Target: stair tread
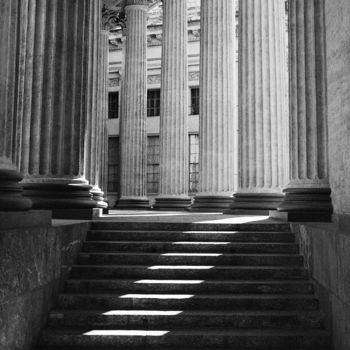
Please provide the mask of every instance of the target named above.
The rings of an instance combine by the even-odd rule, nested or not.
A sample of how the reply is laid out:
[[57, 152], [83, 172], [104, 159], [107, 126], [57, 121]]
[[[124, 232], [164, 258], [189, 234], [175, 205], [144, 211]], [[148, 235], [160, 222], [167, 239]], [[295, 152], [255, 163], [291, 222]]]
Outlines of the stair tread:
[[[248, 294], [216, 294], [199, 294], [191, 295], [191, 299], [207, 299], [205, 298], [214, 299], [251, 299], [255, 298], [260, 299], [272, 299], [276, 298], [291, 299], [293, 298], [298, 299], [305, 299], [303, 298], [311, 299], [315, 299], [315, 295], [304, 294], [300, 295], [300, 294]], [[91, 297], [91, 296], [98, 297], [118, 297], [117, 293], [95, 293], [91, 294], [87, 293], [62, 293], [59, 295], [64, 296], [82, 297], [86, 296]], [[161, 296], [170, 296], [188, 295], [181, 293], [153, 293], [149, 294], [145, 293], [124, 293], [123, 291], [123, 295], [132, 294], [130, 295]]]
[[[212, 269], [230, 269], [234, 270], [239, 269], [245, 269], [262, 270], [266, 269], [281, 270], [285, 270], [300, 269], [304, 270], [304, 267], [296, 265], [288, 266], [284, 266], [266, 265], [262, 266], [238, 265], [219, 265], [215, 266], [210, 266], [211, 270]], [[97, 264], [85, 265], [75, 264], [72, 268], [81, 268], [86, 269], [94, 267], [103, 268], [128, 268], [132, 269], [139, 268], [151, 269], [152, 266], [146, 265], [133, 265], [107, 264], [109, 265], [101, 264]], [[197, 267], [209, 266], [210, 265], [170, 265], [162, 264], [153, 266], [162, 266], [167, 267], [181, 266], [189, 268], [193, 267], [194, 269]]]
[[[203, 334], [208, 335], [213, 334], [233, 336], [252, 336], [256, 335], [265, 336], [288, 336], [292, 335], [297, 336], [328, 336], [329, 332], [325, 330], [295, 330], [267, 329], [240, 329], [238, 330], [232, 327], [229, 327], [223, 330], [222, 328], [218, 329], [212, 328], [188, 329], [174, 329], [168, 330], [170, 334], [177, 335], [199, 335]], [[43, 332], [48, 333], [57, 334], [83, 335], [88, 331], [85, 329], [74, 329], [70, 328], [64, 329], [44, 329]], [[127, 331], [125, 328], [121, 331]], [[134, 331], [131, 328], [130, 331]], [[143, 330], [146, 332], [148, 330]]]
[[[274, 284], [278, 284], [282, 283], [291, 284], [306, 284], [304, 283], [314, 284], [311, 280], [285, 280], [281, 279], [277, 280], [245, 280], [231, 279], [233, 280], [228, 279], [222, 280], [218, 279], [214, 280], [207, 279], [202, 282], [202, 284], [242, 284], [242, 283], [249, 284], [267, 284], [265, 283]], [[90, 282], [96, 281], [101, 282], [106, 281], [104, 282], [117, 281], [126, 281], [135, 282], [140, 279], [110, 278], [100, 278], [102, 279], [84, 277], [80, 279], [75, 278], [71, 278], [67, 281], [68, 283], [72, 282], [75, 283], [87, 281], [92, 281]], [[169, 281], [169, 279], [156, 279], [152, 278], [152, 281]], [[183, 279], [176, 280], [172, 278], [171, 281], [175, 283], [177, 282], [183, 281]]]
[[[262, 310], [250, 311], [240, 310], [236, 311], [228, 310], [217, 310], [213, 311], [209, 310], [171, 310], [170, 313], [177, 312], [181, 312], [181, 315], [195, 315], [214, 316], [218, 315], [229, 316], [242, 316], [246, 315], [253, 316], [292, 316], [299, 315], [312, 316], [316, 316], [321, 315], [321, 311], [295, 310], [286, 311], [274, 310]], [[95, 315], [113, 316], [113, 314], [107, 315], [105, 310], [75, 310], [55, 309], [50, 312], [50, 316], [66, 314], [67, 315]], [[166, 310], [124, 310], [118, 309], [116, 310], [112, 310], [118, 312], [117, 316], [120, 316], [123, 312], [127, 315], [165, 316], [167, 317]]]

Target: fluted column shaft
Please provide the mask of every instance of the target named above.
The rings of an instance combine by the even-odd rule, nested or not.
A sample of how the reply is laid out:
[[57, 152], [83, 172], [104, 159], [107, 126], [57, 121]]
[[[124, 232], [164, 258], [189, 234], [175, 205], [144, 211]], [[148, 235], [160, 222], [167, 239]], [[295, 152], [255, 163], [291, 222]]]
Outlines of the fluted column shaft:
[[241, 64], [240, 75], [240, 96], [239, 100], [240, 108], [239, 122], [240, 138], [240, 179], [238, 192], [235, 196], [231, 209], [242, 210], [274, 210], [282, 199], [282, 188], [286, 183], [288, 174], [287, 165], [288, 158], [285, 140], [286, 136], [286, 126], [288, 121], [286, 92], [288, 87], [287, 82], [287, 76], [285, 14], [284, 0], [267, 0], [263, 3], [259, 0], [240, 0], [240, 7]]
[[146, 147], [147, 143], [146, 124], [147, 79], [147, 59], [146, 55], [147, 45], [147, 6], [148, 2], [145, 0], [128, 0], [125, 8], [127, 20], [127, 31], [125, 55], [125, 70], [123, 82], [123, 88], [120, 142], [121, 146], [121, 197], [118, 204], [118, 208], [127, 208], [148, 207], [149, 203], [146, 196]]
[[169, 0], [163, 0], [163, 27], [162, 60], [161, 97], [160, 140], [160, 195], [156, 198], [155, 208], [168, 209], [184, 208], [190, 205], [190, 199], [188, 195], [188, 128], [187, 124], [188, 116], [188, 107], [187, 100], [188, 90], [187, 43], [188, 42], [187, 23], [187, 0], [181, 0], [175, 1]]
[[21, 82], [20, 75], [22, 67], [22, 61], [21, 56], [23, 53], [21, 49], [21, 42], [23, 34], [23, 27], [28, 18], [26, 13], [22, 13], [22, 7], [28, 2], [1, 0], [0, 3], [0, 211], [20, 211], [29, 209], [32, 201], [22, 196], [22, 189], [18, 183], [23, 177], [18, 171], [14, 163], [16, 159], [16, 153], [18, 148], [17, 143], [18, 138], [16, 130], [21, 127], [21, 120], [18, 116], [17, 102], [22, 98], [19, 94]]
[[[316, 215], [321, 219], [329, 220], [332, 210], [328, 177], [328, 155], [326, 87], [324, 0], [312, 0], [308, 1], [296, 0], [289, 0], [289, 14], [290, 80], [290, 183], [285, 191], [286, 195], [284, 203], [277, 210], [301, 214], [306, 221]], [[308, 217], [304, 213], [310, 213]]]
[[235, 35], [234, 25], [235, 21], [234, 2], [230, 0], [203, 0], [201, 4], [201, 28], [200, 91], [200, 177], [199, 181], [200, 193], [196, 198], [192, 209], [215, 209], [226, 208], [231, 201], [234, 190], [234, 121], [236, 117], [234, 107], [234, 97], [235, 91], [234, 87]]
[[[106, 107], [107, 99], [107, 92], [108, 58], [108, 32], [100, 33], [97, 29], [96, 34], [99, 38], [95, 38], [91, 48], [90, 68], [89, 71], [91, 75], [91, 84], [89, 84], [89, 93], [92, 99], [89, 105], [91, 113], [88, 125], [91, 137], [86, 140], [86, 150], [90, 150], [88, 154], [86, 151], [87, 163], [88, 168], [86, 173], [88, 181], [93, 187], [91, 191], [94, 200], [98, 202], [98, 207], [106, 208], [107, 204], [104, 199], [104, 195], [102, 179], [105, 174], [104, 163], [105, 157], [103, 152], [103, 148], [105, 144], [105, 133], [107, 113]], [[100, 18], [93, 24], [100, 28]]]
[[42, 208], [92, 208], [97, 204], [92, 201], [86, 174], [84, 150], [87, 137], [94, 137], [87, 130], [91, 119], [88, 104], [91, 99], [88, 93], [89, 77], [89, 54], [92, 43], [98, 46], [100, 29], [101, 4], [100, 0], [28, 0], [28, 16], [23, 90], [23, 124], [21, 142], [21, 157], [17, 160], [25, 176], [24, 184], [26, 195], [33, 199], [34, 206]]

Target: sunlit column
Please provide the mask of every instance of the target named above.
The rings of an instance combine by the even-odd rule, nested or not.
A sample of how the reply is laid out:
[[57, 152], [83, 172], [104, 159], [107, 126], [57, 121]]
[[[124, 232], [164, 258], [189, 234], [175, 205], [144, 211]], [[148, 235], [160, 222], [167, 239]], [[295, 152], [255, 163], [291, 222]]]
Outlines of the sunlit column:
[[20, 102], [22, 97], [18, 95], [20, 85], [24, 83], [20, 76], [22, 65], [23, 47], [21, 47], [21, 43], [26, 32], [25, 27], [28, 20], [28, 14], [22, 10], [27, 4], [27, 0], [20, 3], [16, 1], [0, 0], [0, 211], [20, 211], [28, 210], [31, 206], [31, 201], [27, 198], [22, 196], [22, 188], [18, 183], [23, 177], [17, 170], [15, 163], [18, 147], [17, 142], [18, 140], [16, 130], [21, 127], [21, 119], [19, 118], [17, 106]]
[[241, 39], [240, 56], [241, 60], [240, 71], [240, 107], [239, 120], [240, 142], [240, 175], [239, 188], [234, 197], [234, 201], [230, 210], [235, 213], [247, 211], [251, 213], [266, 213], [270, 210], [275, 210], [283, 198], [282, 189], [285, 185], [288, 177], [288, 156], [285, 139], [288, 119], [287, 108], [287, 93], [286, 27], [285, 4], [284, 0], [240, 0], [240, 35]]
[[234, 83], [235, 76], [234, 72], [235, 50], [235, 21], [234, 0], [203, 0], [201, 4], [201, 11], [200, 88], [200, 164], [199, 193], [196, 197], [192, 210], [215, 210], [227, 208], [232, 201], [235, 181], [234, 176], [234, 137], [235, 116], [234, 96], [235, 92]]
[[118, 203], [118, 208], [145, 208], [149, 207], [149, 202], [146, 195], [146, 159], [147, 133], [146, 128], [147, 76], [147, 58], [146, 54], [147, 46], [147, 18], [148, 0], [127, 0], [125, 9], [127, 21], [126, 26], [127, 35], [126, 39], [125, 60], [125, 67], [122, 94], [122, 107], [120, 140], [121, 150], [121, 197]]
[[292, 221], [309, 220], [330, 221], [332, 210], [328, 177], [328, 161], [327, 150], [328, 146], [327, 129], [326, 86], [325, 45], [324, 0], [289, 0], [289, 22], [290, 70], [290, 181], [285, 191], [285, 200], [278, 208], [279, 213], [286, 213], [285, 217]]
[[[106, 151], [105, 148], [107, 110], [106, 106], [107, 102], [107, 88], [108, 64], [108, 32], [104, 32], [95, 31], [99, 38], [95, 40], [96, 44], [92, 46], [97, 49], [92, 51], [92, 56], [90, 60], [90, 64], [92, 69], [92, 79], [97, 82], [89, 85], [91, 95], [94, 100], [90, 105], [92, 107], [91, 114], [91, 139], [86, 140], [92, 144], [88, 147], [89, 153], [87, 154], [89, 167], [88, 172], [88, 178], [89, 182], [93, 187], [91, 191], [93, 198], [97, 203], [98, 207], [106, 208], [107, 204], [104, 197], [104, 178], [106, 175], [105, 163], [106, 159], [104, 152]], [[99, 20], [96, 25], [100, 25]]]
[[164, 209], [183, 209], [187, 207], [192, 203], [188, 195], [188, 130], [187, 124], [188, 116], [188, 106], [187, 102], [188, 86], [187, 47], [188, 36], [187, 29], [187, 0], [163, 0], [163, 27], [162, 60], [161, 101], [160, 134], [160, 194], [156, 199], [155, 208]]

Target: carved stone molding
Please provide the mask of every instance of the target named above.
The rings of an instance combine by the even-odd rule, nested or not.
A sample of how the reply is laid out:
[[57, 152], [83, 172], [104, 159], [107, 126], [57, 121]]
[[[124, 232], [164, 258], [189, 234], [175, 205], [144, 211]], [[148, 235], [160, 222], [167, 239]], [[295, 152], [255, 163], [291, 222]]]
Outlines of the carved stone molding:
[[113, 29], [119, 25], [123, 28], [125, 28], [125, 25], [126, 19], [124, 11], [122, 7], [109, 8], [106, 4], [104, 4], [102, 10], [102, 25], [104, 30], [109, 30]]

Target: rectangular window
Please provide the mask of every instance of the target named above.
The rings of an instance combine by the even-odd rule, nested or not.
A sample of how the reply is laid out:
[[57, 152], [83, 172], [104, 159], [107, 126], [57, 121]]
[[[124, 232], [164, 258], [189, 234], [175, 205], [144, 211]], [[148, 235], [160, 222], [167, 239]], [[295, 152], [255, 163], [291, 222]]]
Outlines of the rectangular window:
[[108, 142], [108, 192], [119, 192], [120, 181], [119, 174], [119, 166], [120, 162], [119, 155], [120, 157], [119, 146], [119, 138], [117, 137], [109, 137]]
[[159, 186], [160, 164], [160, 143], [159, 136], [148, 136], [147, 141], [147, 194], [158, 194], [159, 190]]
[[149, 117], [160, 116], [160, 91], [159, 89], [157, 90], [148, 90], [147, 95], [147, 116]]
[[191, 115], [199, 115], [199, 88], [191, 88]]
[[119, 116], [119, 92], [110, 92], [108, 96], [108, 118], [111, 119], [117, 119]]
[[189, 134], [189, 192], [192, 193], [197, 193], [199, 189], [198, 187], [199, 181], [199, 135], [195, 134], [191, 134], [190, 136]]

